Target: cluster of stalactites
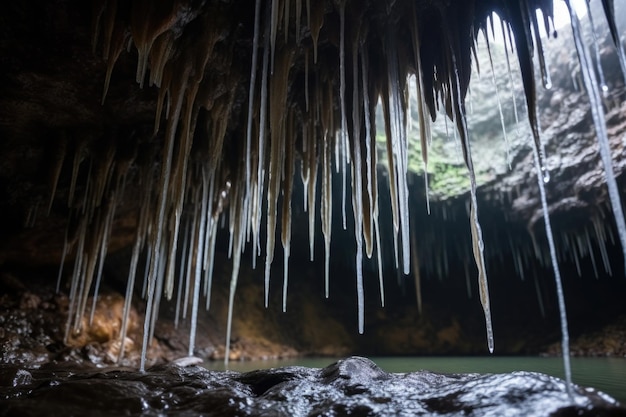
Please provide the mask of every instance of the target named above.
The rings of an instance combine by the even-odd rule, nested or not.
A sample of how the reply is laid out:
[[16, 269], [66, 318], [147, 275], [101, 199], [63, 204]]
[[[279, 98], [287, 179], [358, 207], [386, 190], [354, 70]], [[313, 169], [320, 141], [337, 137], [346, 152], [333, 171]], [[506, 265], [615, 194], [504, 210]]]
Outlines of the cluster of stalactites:
[[[220, 223], [230, 232], [229, 253], [233, 260], [225, 357], [228, 361], [233, 304], [241, 256], [248, 241], [254, 263], [265, 249], [265, 301], [268, 305], [277, 224], [284, 253], [283, 310], [286, 302], [291, 226], [291, 198], [298, 155], [305, 189], [304, 205], [309, 214], [310, 250], [313, 259], [317, 200], [325, 246], [326, 296], [328, 292], [330, 248], [333, 212], [341, 207], [344, 229], [347, 221], [346, 207], [351, 201], [355, 234], [359, 332], [364, 329], [363, 257], [377, 253], [381, 300], [383, 296], [378, 209], [375, 109], [379, 100], [383, 108], [396, 265], [408, 274], [411, 260], [408, 195], [407, 76], [415, 73], [423, 164], [428, 164], [429, 123], [441, 106], [456, 124], [471, 183], [470, 225], [473, 252], [479, 275], [480, 299], [484, 309], [490, 350], [493, 342], [481, 228], [477, 218], [476, 189], [464, 104], [477, 28], [482, 19], [471, 2], [434, 8], [425, 15], [415, 2], [398, 2], [376, 11], [373, 4], [342, 0], [327, 2], [259, 0], [241, 16], [246, 25], [238, 27], [227, 19], [241, 12], [226, 2], [165, 1], [134, 0], [130, 5], [112, 0], [94, 1], [94, 50], [100, 43], [107, 68], [104, 96], [117, 59], [127, 45], [134, 45], [138, 55], [136, 82], [159, 89], [154, 131], [164, 138], [157, 173], [149, 163], [142, 169], [139, 219], [132, 254], [121, 339], [124, 343], [130, 304], [141, 252], [146, 254], [143, 294], [147, 301], [141, 369], [154, 327], [160, 299], [177, 297], [177, 310], [185, 318], [191, 302], [190, 356], [194, 349], [197, 314], [202, 292], [209, 307], [216, 236]], [[75, 240], [77, 257], [72, 284], [72, 310], [67, 330], [78, 329], [92, 283], [97, 264], [102, 266], [119, 191], [111, 177], [112, 158], [93, 162], [101, 168], [84, 195], [90, 202], [79, 222], [80, 238]], [[522, 70], [540, 170], [544, 161], [535, 113], [534, 84], [529, 79], [532, 63], [533, 36], [516, 37], [516, 50]], [[505, 15], [516, 33], [527, 34], [538, 26], [534, 6], [523, 0]], [[332, 201], [333, 174], [341, 176], [342, 202]], [[266, 224], [266, 243], [261, 242], [261, 223]], [[502, 26], [505, 38], [512, 39], [508, 24]], [[351, 200], [347, 194], [347, 180], [351, 180]], [[540, 42], [535, 42], [544, 68]], [[99, 232], [85, 239], [87, 229]], [[105, 188], [112, 197], [103, 199]]]
[[[460, 229], [455, 234], [448, 231], [459, 222], [458, 215], [466, 216], [465, 210], [453, 211], [444, 204], [433, 206], [433, 223], [420, 227], [419, 264], [423, 275], [433, 279], [443, 280], [450, 276], [451, 271], [457, 270], [462, 266], [468, 298], [473, 298], [475, 291], [469, 261], [470, 255], [466, 237]], [[589, 267], [592, 275], [597, 279], [603, 276], [612, 276], [616, 259], [612, 259], [610, 255], [611, 247], [618, 244], [616, 233], [610, 223], [605, 221], [612, 209], [607, 201], [588, 216], [590, 221], [583, 226], [572, 230], [558, 230], [554, 236], [558, 263], [562, 265], [568, 263], [573, 266], [578, 276], [582, 278], [587, 272]], [[491, 243], [485, 247], [486, 256], [494, 266], [501, 265], [501, 270], [509, 270], [511, 264], [515, 273], [520, 280], [533, 280], [537, 287], [541, 280], [540, 271], [551, 268], [550, 252], [545, 251], [545, 237], [543, 231], [531, 229], [525, 236], [525, 230], [505, 229], [497, 226], [506, 218], [496, 220], [495, 224], [486, 229], [485, 240]], [[538, 306], [544, 315], [543, 305], [544, 299], [538, 287]], [[414, 275], [420, 274], [412, 263]], [[456, 264], [457, 260], [462, 260], [462, 265]], [[412, 251], [417, 246], [412, 243]], [[419, 285], [416, 289], [420, 291]]]

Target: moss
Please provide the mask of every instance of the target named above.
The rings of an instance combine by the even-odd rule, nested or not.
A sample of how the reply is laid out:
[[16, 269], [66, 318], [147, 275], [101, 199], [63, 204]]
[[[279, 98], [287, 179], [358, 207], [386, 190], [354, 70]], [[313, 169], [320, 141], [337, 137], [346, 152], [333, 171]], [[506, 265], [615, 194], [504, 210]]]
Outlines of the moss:
[[[428, 150], [428, 172], [429, 194], [430, 198], [437, 200], [443, 200], [463, 194], [469, 191], [470, 187], [469, 174], [460, 154], [460, 149], [457, 153], [448, 149], [452, 147], [448, 140], [444, 138], [435, 138]], [[424, 165], [418, 137], [409, 137], [409, 143], [413, 146], [409, 146], [408, 171], [416, 174], [418, 177], [423, 178], [424, 169]], [[377, 142], [379, 145], [379, 154], [384, 155], [379, 162], [388, 168], [386, 153], [386, 141], [385, 134], [377, 134]]]
[[432, 168], [429, 167], [429, 192], [432, 197], [440, 199], [444, 199], [462, 194], [466, 192], [470, 189], [469, 173], [465, 165], [461, 165], [442, 162], [434, 162]]

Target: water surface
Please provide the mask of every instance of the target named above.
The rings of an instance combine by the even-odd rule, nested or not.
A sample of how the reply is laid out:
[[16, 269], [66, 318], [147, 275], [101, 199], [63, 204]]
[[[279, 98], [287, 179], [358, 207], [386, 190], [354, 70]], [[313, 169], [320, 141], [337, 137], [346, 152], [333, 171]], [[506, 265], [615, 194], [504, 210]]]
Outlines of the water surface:
[[[422, 370], [445, 373], [506, 373], [516, 371], [531, 371], [540, 372], [564, 379], [563, 364], [562, 359], [558, 358], [528, 357], [370, 357], [379, 367], [388, 372], [410, 372]], [[579, 385], [595, 388], [608, 394], [622, 403], [626, 405], [626, 358], [572, 358], [572, 374], [573, 382]], [[296, 365], [317, 368], [325, 367], [340, 358], [301, 358], [278, 360], [239, 362], [231, 362], [227, 369], [244, 372], [259, 369], [264, 369]], [[222, 362], [208, 362], [203, 365], [211, 370], [222, 370], [226, 369]]]

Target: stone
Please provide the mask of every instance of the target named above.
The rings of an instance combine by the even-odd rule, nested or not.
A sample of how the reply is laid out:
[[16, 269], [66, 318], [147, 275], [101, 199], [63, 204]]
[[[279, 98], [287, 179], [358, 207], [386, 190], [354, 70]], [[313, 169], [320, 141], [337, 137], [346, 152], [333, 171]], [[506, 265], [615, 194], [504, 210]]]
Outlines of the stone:
[[3, 379], [0, 388], [0, 416], [49, 415], [84, 415], [105, 416], [122, 415], [215, 416], [384, 416], [394, 415], [417, 416], [626, 416], [626, 409], [607, 395], [590, 388], [575, 386], [572, 399], [566, 393], [564, 381], [544, 374], [531, 372], [516, 372], [508, 374], [442, 374], [425, 371], [406, 373], [386, 373], [365, 357], [349, 357], [321, 369], [294, 366], [242, 373], [227, 371], [210, 371], [198, 366], [183, 367], [173, 364], [156, 366], [143, 373], [126, 370], [95, 371], [91, 370], [64, 370], [47, 367], [32, 371], [32, 380], [14, 387]]

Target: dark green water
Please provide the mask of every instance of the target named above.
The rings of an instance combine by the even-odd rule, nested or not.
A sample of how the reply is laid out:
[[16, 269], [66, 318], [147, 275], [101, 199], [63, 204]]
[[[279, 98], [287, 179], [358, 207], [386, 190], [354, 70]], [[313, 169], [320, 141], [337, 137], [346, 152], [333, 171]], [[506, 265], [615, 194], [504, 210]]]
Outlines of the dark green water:
[[[387, 372], [410, 372], [422, 370], [445, 373], [504, 373], [516, 371], [531, 371], [540, 372], [564, 379], [563, 361], [559, 358], [523, 357], [371, 357], [370, 359]], [[595, 388], [608, 394], [622, 403], [626, 405], [626, 358], [572, 358], [572, 366], [573, 382], [579, 385]], [[296, 365], [317, 368], [324, 367], [334, 362], [335, 358], [299, 358], [288, 360], [275, 360], [244, 362], [230, 362], [228, 369], [243, 372], [258, 369], [263, 369]], [[220, 362], [204, 363], [208, 369], [217, 370], [225, 370], [224, 364]]]

